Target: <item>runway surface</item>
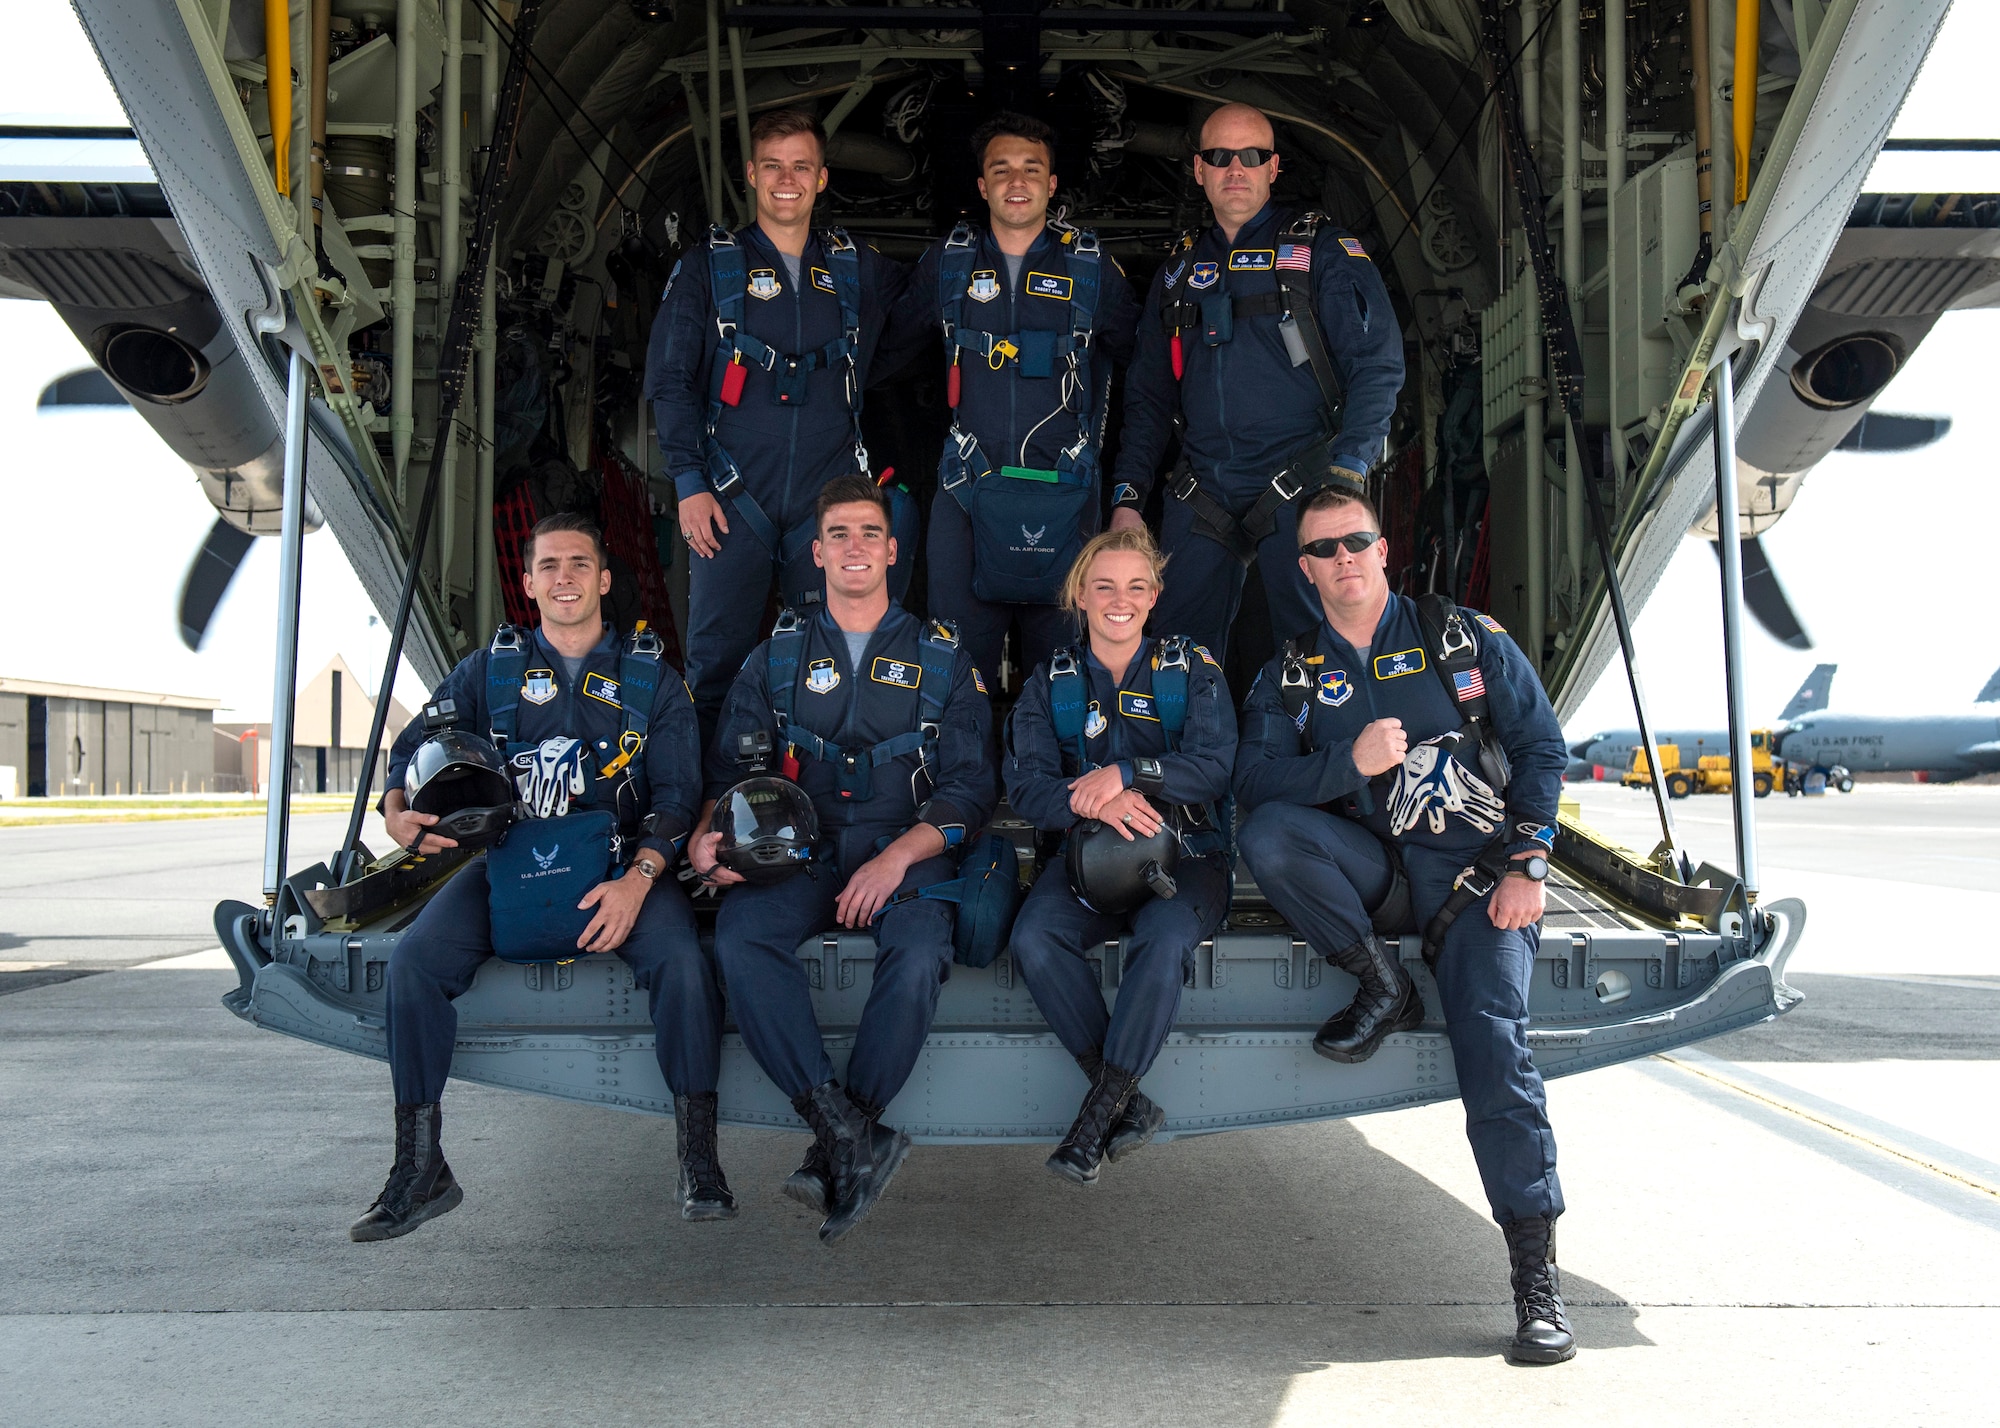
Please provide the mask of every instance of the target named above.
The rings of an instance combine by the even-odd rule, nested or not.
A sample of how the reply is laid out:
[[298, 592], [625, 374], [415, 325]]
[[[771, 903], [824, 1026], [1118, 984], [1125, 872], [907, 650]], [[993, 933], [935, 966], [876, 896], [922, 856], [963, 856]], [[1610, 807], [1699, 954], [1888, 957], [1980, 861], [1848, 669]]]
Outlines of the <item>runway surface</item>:
[[[799, 1136], [725, 1129], [723, 1157], [745, 1210], [733, 1223], [687, 1226], [674, 1217], [670, 1123], [460, 1084], [446, 1095], [446, 1137], [466, 1205], [401, 1242], [357, 1247], [343, 1233], [378, 1188], [392, 1153], [385, 1068], [248, 1028], [217, 1005], [231, 972], [139, 966], [214, 947], [208, 914], [219, 896], [255, 900], [262, 835], [254, 820], [0, 830], [0, 1149], [13, 1209], [0, 1226], [0, 1421], [11, 1424], [1082, 1423], [1564, 1422], [1990, 1423], [1989, 1347], [2000, 1327], [2000, 790], [1869, 786], [1845, 797], [1759, 803], [1767, 894], [1804, 896], [1811, 920], [1791, 978], [1808, 1000], [1781, 1022], [1550, 1086], [1568, 1201], [1560, 1254], [1583, 1349], [1569, 1366], [1515, 1369], [1498, 1352], [1511, 1326], [1503, 1242], [1487, 1216], [1454, 1105], [1180, 1141], [1122, 1161], [1088, 1194], [1049, 1178], [1034, 1147], [919, 1148], [868, 1225], [830, 1252], [776, 1187], [804, 1146]], [[1651, 847], [1643, 794], [1589, 786], [1586, 815], [1632, 846]], [[1729, 861], [1728, 803], [1708, 798], [1674, 806], [1698, 855]], [[305, 859], [331, 850], [340, 819], [299, 819], [294, 845]]]

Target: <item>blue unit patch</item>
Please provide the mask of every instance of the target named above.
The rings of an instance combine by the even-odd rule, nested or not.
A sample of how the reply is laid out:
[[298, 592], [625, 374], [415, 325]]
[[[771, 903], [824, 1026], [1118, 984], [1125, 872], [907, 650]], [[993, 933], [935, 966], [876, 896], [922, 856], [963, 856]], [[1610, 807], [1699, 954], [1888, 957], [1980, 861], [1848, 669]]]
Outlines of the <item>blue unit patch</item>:
[[1093, 701], [1089, 704], [1085, 727], [1086, 738], [1094, 739], [1102, 736], [1108, 728], [1108, 722], [1102, 712], [1098, 702]]
[[1343, 669], [1324, 672], [1319, 676], [1316, 697], [1320, 703], [1333, 707], [1341, 707], [1353, 696], [1354, 687]]
[[1214, 285], [1219, 277], [1219, 265], [1214, 262], [1201, 262], [1194, 265], [1188, 280], [1189, 288], [1194, 289], [1205, 289]]
[[615, 707], [621, 707], [619, 698], [620, 688], [618, 681], [595, 672], [585, 674], [582, 686], [582, 694]]
[[1023, 290], [1030, 295], [1067, 301], [1072, 298], [1072, 280], [1066, 275], [1055, 275], [1031, 271], [1026, 276]]
[[810, 269], [813, 287], [830, 294], [835, 292], [835, 287], [830, 271], [815, 266]]
[[1373, 662], [1374, 677], [1378, 680], [1386, 680], [1422, 672], [1428, 667], [1423, 649], [1419, 647], [1377, 656]]
[[872, 681], [909, 689], [917, 689], [920, 685], [922, 674], [921, 665], [878, 656], [873, 662], [870, 675]]
[[1229, 271], [1266, 271], [1275, 268], [1276, 254], [1275, 249], [1249, 249], [1247, 250], [1234, 250], [1229, 254], [1228, 263]]
[[521, 694], [522, 698], [533, 704], [540, 705], [548, 703], [556, 697], [557, 692], [553, 669], [532, 669], [525, 672]]
[[759, 269], [748, 272], [746, 287], [750, 295], [763, 300], [773, 299], [782, 291], [775, 270], [767, 269]]
[[1124, 717], [1159, 722], [1159, 716], [1153, 695], [1121, 690], [1119, 694], [1119, 713]]
[[812, 661], [808, 667], [805, 683], [811, 693], [823, 695], [829, 693], [841, 684], [841, 676], [834, 660], [829, 657]]
[[966, 294], [976, 302], [984, 303], [992, 301], [998, 297], [1001, 291], [996, 270], [981, 270], [971, 274]]

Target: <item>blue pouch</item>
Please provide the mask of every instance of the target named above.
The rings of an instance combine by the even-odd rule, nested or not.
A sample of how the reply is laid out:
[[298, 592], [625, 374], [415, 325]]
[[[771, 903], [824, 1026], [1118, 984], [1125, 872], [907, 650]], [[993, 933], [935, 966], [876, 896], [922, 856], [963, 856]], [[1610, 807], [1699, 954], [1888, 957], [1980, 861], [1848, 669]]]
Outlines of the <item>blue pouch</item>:
[[1025, 479], [997, 473], [976, 481], [971, 494], [970, 517], [974, 539], [973, 593], [984, 602], [1052, 605], [1058, 602], [1063, 581], [1095, 522], [1097, 497], [1095, 448], [1087, 448], [1069, 469], [1058, 468], [1056, 481]]
[[620, 844], [615, 814], [605, 810], [584, 810], [561, 817], [527, 820], [513, 824], [487, 854], [492, 944], [496, 956], [510, 962], [564, 962], [581, 956], [577, 944], [596, 911], [577, 907], [584, 895], [614, 873]]

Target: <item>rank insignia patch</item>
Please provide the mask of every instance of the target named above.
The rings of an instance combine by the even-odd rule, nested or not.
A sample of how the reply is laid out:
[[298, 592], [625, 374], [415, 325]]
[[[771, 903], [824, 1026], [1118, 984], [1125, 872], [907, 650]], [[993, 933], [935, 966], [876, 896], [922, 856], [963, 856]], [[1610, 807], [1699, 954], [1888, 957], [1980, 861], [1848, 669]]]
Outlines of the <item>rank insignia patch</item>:
[[977, 302], [984, 303], [992, 301], [1000, 295], [1000, 286], [997, 280], [997, 272], [993, 270], [981, 270], [971, 274], [967, 295]]
[[870, 677], [873, 681], [909, 689], [919, 688], [922, 673], [920, 665], [877, 656], [871, 668]]
[[841, 683], [841, 676], [832, 658], [813, 660], [809, 665], [805, 683], [811, 693], [823, 695], [829, 693]]
[[1331, 707], [1341, 707], [1352, 697], [1354, 689], [1344, 670], [1336, 670], [1323, 673], [1318, 677], [1318, 687], [1316, 697], [1318, 701]]
[[1219, 265], [1214, 262], [1202, 262], [1194, 264], [1188, 280], [1189, 288], [1194, 289], [1205, 289], [1214, 285], [1219, 278]]
[[775, 298], [782, 291], [775, 270], [767, 269], [751, 270], [747, 277], [747, 290], [751, 296], [764, 300]]
[[1376, 656], [1373, 662], [1374, 677], [1378, 680], [1385, 680], [1421, 672], [1428, 668], [1424, 652], [1420, 647]]
[[620, 690], [619, 681], [595, 672], [585, 674], [582, 685], [582, 694], [615, 707], [621, 707], [619, 699]]
[[1066, 301], [1071, 299], [1072, 283], [1070, 277], [1030, 271], [1026, 276], [1023, 290], [1030, 295]]
[[557, 691], [554, 680], [554, 671], [546, 669], [533, 669], [525, 672], [521, 694], [522, 698], [533, 704], [540, 705], [548, 703], [556, 697]]

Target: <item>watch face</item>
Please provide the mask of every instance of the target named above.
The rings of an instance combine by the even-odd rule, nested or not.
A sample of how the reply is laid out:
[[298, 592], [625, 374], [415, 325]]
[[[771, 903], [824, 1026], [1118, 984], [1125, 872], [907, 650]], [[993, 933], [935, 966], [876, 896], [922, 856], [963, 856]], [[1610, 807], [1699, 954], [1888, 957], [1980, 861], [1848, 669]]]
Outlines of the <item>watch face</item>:
[[1537, 855], [1521, 860], [1521, 871], [1532, 880], [1539, 881], [1545, 880], [1548, 872], [1548, 865], [1546, 859]]

